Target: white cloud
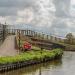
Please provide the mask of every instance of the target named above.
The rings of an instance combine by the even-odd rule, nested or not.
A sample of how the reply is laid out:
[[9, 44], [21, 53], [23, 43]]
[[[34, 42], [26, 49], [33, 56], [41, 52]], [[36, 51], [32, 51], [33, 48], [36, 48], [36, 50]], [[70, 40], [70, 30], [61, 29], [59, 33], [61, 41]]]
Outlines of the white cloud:
[[39, 30], [40, 29], [45, 28], [50, 28], [52, 24], [53, 19], [55, 18], [54, 13], [55, 15], [54, 11], [55, 13], [55, 8], [52, 2], [52, 0], [46, 0], [48, 1], [44, 0], [39, 0], [37, 1], [36, 2], [37, 8], [39, 8], [37, 12], [35, 13], [35, 17], [32, 22], [32, 24], [37, 26]]
[[75, 17], [75, 6], [74, 8], [75, 4], [75, 0], [71, 0], [70, 12], [71, 16], [74, 17]]
[[70, 28], [75, 28], [75, 20], [68, 20], [67, 22], [66, 20], [66, 25]]
[[21, 23], [25, 23], [25, 24], [29, 23], [33, 20], [34, 16], [34, 14], [32, 8], [26, 8], [26, 9], [18, 11], [17, 14], [18, 17], [17, 18], [16, 22]]
[[71, 0], [71, 4], [74, 5], [75, 5], [75, 0]]
[[7, 19], [1, 16], [0, 17], [0, 23], [3, 23], [4, 24], [6, 20]]

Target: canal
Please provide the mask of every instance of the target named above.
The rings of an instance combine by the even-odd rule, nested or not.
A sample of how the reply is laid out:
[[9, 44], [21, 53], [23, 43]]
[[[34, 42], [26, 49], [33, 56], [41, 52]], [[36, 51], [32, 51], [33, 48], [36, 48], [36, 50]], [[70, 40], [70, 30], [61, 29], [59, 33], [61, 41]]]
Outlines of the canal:
[[75, 52], [70, 52], [66, 51], [68, 52], [64, 52], [64, 54], [61, 60], [57, 60], [49, 62], [36, 65], [31, 66], [24, 68], [20, 68], [22, 69], [15, 70], [1, 74], [0, 75], [75, 75]]

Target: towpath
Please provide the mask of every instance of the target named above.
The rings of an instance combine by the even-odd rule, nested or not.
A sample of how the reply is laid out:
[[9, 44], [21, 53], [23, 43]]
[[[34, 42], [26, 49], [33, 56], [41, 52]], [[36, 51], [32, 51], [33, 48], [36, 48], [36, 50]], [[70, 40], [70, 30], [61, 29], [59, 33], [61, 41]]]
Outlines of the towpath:
[[8, 36], [0, 47], [0, 56], [13, 56], [17, 54], [18, 53], [16, 49], [15, 48], [15, 36], [13, 35], [9, 36]]

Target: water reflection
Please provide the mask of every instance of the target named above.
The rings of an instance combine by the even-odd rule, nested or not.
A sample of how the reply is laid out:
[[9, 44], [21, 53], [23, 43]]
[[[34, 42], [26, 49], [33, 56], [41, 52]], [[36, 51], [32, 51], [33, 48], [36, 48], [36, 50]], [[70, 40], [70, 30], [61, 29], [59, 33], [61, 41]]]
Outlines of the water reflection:
[[55, 60], [55, 61], [43, 63], [41, 64], [31, 66], [19, 69], [20, 70], [16, 70], [8, 72], [1, 74], [2, 75], [42, 75], [42, 72], [45, 71], [46, 68], [46, 70], [54, 68], [59, 65], [61, 66], [61, 60]]
[[19, 69], [20, 70], [16, 70], [8, 72], [1, 74], [0, 75], [72, 75], [70, 74], [75, 75], [75, 52], [64, 52], [64, 54], [62, 58], [62, 60], [57, 60], [53, 61], [40, 64], [27, 67]]

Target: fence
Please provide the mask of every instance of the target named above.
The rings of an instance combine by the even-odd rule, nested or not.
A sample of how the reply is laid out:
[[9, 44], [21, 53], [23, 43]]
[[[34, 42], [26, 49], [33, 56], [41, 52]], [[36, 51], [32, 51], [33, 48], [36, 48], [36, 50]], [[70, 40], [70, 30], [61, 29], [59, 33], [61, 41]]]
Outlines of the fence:
[[0, 43], [2, 43], [5, 39], [7, 35], [7, 26], [2, 24], [0, 24]]

